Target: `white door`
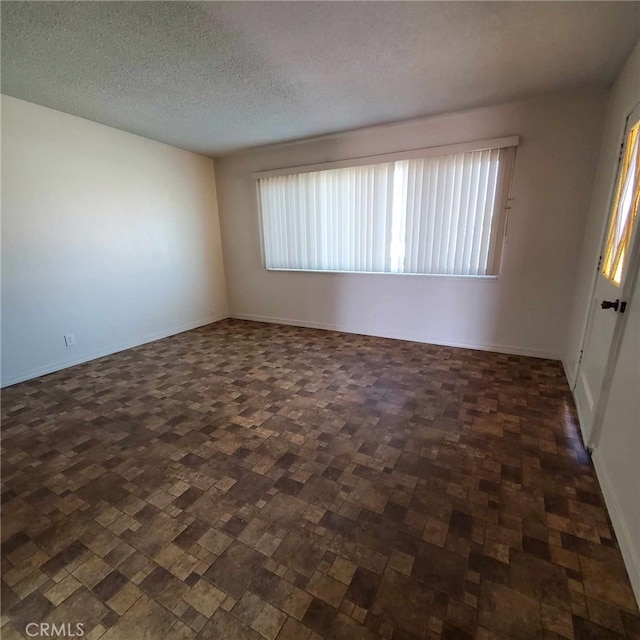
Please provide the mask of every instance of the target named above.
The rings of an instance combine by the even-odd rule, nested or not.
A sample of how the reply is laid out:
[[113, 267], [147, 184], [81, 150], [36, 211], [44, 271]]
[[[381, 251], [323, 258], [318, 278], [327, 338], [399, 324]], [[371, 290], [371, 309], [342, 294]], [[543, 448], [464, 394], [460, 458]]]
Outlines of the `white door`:
[[640, 198], [640, 105], [638, 105], [628, 118], [608, 224], [594, 288], [589, 318], [585, 335], [574, 393], [585, 444], [590, 445], [595, 414], [603, 385], [606, 381], [606, 370], [620, 313], [625, 311], [629, 286], [627, 275], [637, 252], [638, 205]]

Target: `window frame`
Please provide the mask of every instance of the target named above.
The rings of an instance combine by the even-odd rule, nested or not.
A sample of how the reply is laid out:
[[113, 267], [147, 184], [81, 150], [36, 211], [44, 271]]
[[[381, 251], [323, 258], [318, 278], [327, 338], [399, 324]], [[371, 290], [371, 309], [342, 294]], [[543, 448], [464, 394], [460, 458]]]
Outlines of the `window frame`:
[[[518, 135], [429, 147], [425, 147], [313, 164], [256, 171], [251, 174], [256, 186], [256, 196], [260, 242], [261, 263], [263, 268], [270, 272], [281, 272], [327, 274], [349, 274], [367, 276], [373, 275], [396, 276], [431, 277], [453, 279], [496, 280], [499, 276], [503, 253], [504, 239], [507, 233], [511, 194], [511, 190], [516, 153], [520, 140]], [[492, 266], [492, 273], [484, 275], [465, 274], [403, 273], [384, 271], [305, 269], [270, 267], [266, 265], [264, 227], [259, 180], [264, 178], [370, 165], [374, 164], [486, 150], [501, 149], [504, 153], [504, 166], [500, 171], [496, 192], [498, 196], [496, 203], [497, 210], [493, 220], [492, 238], [489, 262]]]
[[[640, 188], [640, 184], [632, 177], [629, 211], [627, 222], [629, 228], [627, 232], [623, 232], [617, 242], [615, 236], [618, 223], [621, 203], [624, 193], [624, 183], [632, 169], [636, 178], [640, 170], [640, 166], [636, 163], [640, 162], [640, 118], [630, 126], [626, 125], [620, 156], [607, 223], [600, 273], [606, 280], [614, 286], [619, 288], [627, 271], [634, 236], [637, 223], [635, 221], [638, 215], [638, 192]], [[621, 254], [621, 244], [626, 245]]]

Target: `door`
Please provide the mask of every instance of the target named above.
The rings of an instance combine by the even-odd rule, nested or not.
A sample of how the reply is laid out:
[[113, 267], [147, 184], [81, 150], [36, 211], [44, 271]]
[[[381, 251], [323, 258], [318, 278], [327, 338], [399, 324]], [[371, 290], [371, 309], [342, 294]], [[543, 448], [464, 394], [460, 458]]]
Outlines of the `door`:
[[589, 317], [583, 342], [582, 351], [574, 393], [585, 444], [590, 447], [598, 403], [605, 383], [610, 354], [616, 337], [616, 329], [620, 329], [619, 317], [625, 310], [630, 282], [628, 276], [637, 260], [638, 220], [638, 206], [640, 198], [640, 105], [637, 105], [628, 118], [607, 228], [593, 292]]

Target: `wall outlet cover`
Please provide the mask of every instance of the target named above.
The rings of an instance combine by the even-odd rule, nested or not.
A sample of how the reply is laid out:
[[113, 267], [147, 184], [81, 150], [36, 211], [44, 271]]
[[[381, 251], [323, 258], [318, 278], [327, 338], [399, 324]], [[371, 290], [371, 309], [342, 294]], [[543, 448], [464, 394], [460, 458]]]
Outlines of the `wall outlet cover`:
[[64, 341], [66, 346], [68, 347], [76, 345], [76, 340], [74, 334], [69, 333], [71, 334], [65, 334], [64, 337]]

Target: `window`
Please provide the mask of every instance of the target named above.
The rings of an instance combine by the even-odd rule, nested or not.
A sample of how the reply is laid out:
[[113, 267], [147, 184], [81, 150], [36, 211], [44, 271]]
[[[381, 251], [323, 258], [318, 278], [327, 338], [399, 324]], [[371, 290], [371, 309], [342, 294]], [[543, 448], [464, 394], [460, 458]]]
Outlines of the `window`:
[[627, 138], [623, 156], [621, 160], [620, 175], [614, 199], [605, 248], [602, 272], [605, 277], [618, 287], [621, 283], [623, 269], [630, 249], [635, 217], [637, 215], [640, 198], [640, 148], [639, 141], [640, 121], [631, 128]]
[[260, 196], [264, 256], [267, 269], [413, 274], [428, 274], [484, 276], [497, 274], [504, 226], [508, 186], [517, 137], [485, 142], [383, 156], [362, 160], [256, 174]]

